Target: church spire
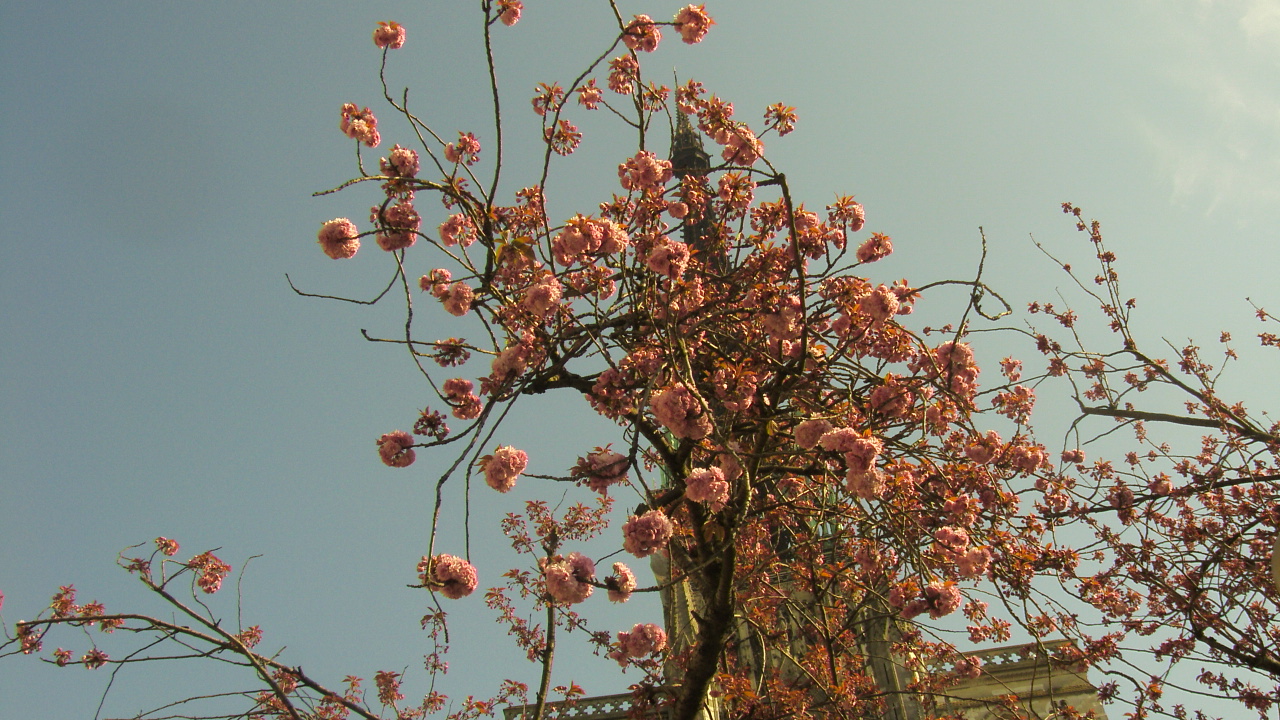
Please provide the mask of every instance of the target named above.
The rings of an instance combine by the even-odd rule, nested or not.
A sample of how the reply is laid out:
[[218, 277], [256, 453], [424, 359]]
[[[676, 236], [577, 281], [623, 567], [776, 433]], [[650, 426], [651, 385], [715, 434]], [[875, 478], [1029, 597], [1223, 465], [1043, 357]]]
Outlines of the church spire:
[[[697, 176], [705, 178], [711, 168], [710, 155], [705, 149], [702, 133], [691, 123], [688, 115], [678, 111], [671, 135], [670, 158], [673, 175], [682, 179], [688, 176]], [[719, 271], [723, 271], [727, 265], [727, 257], [716, 226], [709, 202], [702, 210], [700, 217], [694, 219], [692, 215], [685, 217], [682, 233], [682, 240], [709, 265]]]

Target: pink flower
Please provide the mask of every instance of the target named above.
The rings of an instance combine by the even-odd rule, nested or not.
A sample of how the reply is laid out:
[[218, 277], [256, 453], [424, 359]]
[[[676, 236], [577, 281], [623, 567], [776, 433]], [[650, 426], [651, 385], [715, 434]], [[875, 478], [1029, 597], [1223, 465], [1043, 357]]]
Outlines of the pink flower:
[[982, 672], [983, 661], [981, 657], [975, 656], [967, 656], [956, 662], [955, 671], [958, 676], [965, 679], [976, 679], [981, 676]]
[[624, 542], [623, 549], [639, 558], [646, 557], [666, 547], [673, 533], [674, 528], [670, 520], [659, 510], [651, 510], [640, 516], [631, 516], [623, 526]]
[[728, 500], [730, 488], [723, 471], [717, 467], [697, 469], [691, 471], [685, 482], [686, 486], [685, 495], [691, 501], [707, 503], [713, 512], [719, 512]]
[[873, 327], [880, 327], [899, 310], [899, 302], [897, 296], [889, 287], [882, 284], [859, 302], [859, 308], [871, 318]]
[[443, 300], [449, 293], [448, 287], [453, 275], [448, 269], [440, 268], [432, 269], [428, 274], [421, 277], [419, 281], [419, 286], [421, 290], [430, 292], [438, 299]]
[[639, 64], [635, 57], [629, 53], [609, 61], [610, 71], [608, 83], [609, 88], [617, 94], [628, 95], [635, 92], [636, 83], [639, 77]]
[[406, 29], [395, 21], [390, 22], [379, 22], [378, 26], [373, 33], [373, 39], [377, 47], [387, 49], [398, 49], [403, 46], [406, 38]]
[[1081, 449], [1077, 448], [1076, 449], [1064, 451], [1061, 456], [1063, 463], [1085, 463], [1085, 454]]
[[461, 163], [469, 166], [474, 164], [479, 160], [478, 155], [481, 149], [480, 143], [471, 132], [464, 133], [460, 132], [457, 143], [447, 143], [444, 148], [444, 154], [447, 160], [453, 163]]
[[648, 15], [635, 15], [633, 21], [626, 27], [622, 40], [629, 49], [634, 51], [653, 52], [661, 40], [662, 35], [658, 27]]
[[979, 464], [988, 464], [997, 458], [1003, 446], [1003, 441], [999, 434], [994, 431], [988, 431], [985, 435], [974, 439], [964, 449], [964, 454], [973, 462]]
[[80, 659], [87, 669], [97, 669], [105, 665], [109, 658], [106, 653], [97, 648], [92, 648]]
[[498, 5], [500, 13], [499, 18], [502, 23], [509, 27], [514, 25], [520, 20], [523, 4], [520, 0], [499, 0]]
[[[827, 207], [829, 222], [847, 225], [850, 231], [857, 232], [863, 228], [865, 223], [865, 210], [862, 205], [854, 200], [852, 196], [841, 196], [831, 205]], [[884, 240], [888, 240], [887, 235]]]
[[548, 273], [543, 276], [526, 290], [520, 305], [538, 318], [545, 318], [550, 311], [557, 306], [561, 299], [563, 291], [562, 285], [552, 274]]
[[674, 278], [680, 278], [684, 273], [691, 255], [688, 245], [680, 241], [664, 238], [665, 242], [658, 245], [651, 250], [646, 259], [646, 264], [649, 269], [658, 274]]
[[862, 263], [869, 263], [877, 261], [886, 257], [892, 253], [893, 247], [889, 236], [879, 233], [873, 233], [858, 249], [856, 253], [857, 260]]
[[476, 229], [470, 218], [462, 214], [453, 214], [438, 228], [442, 243], [446, 246], [455, 246], [460, 242], [465, 248], [475, 242], [477, 236]]
[[232, 570], [231, 566], [222, 561], [210, 552], [204, 552], [190, 559], [187, 564], [189, 568], [201, 573], [195, 582], [205, 594], [215, 594], [220, 588], [224, 578]]
[[914, 393], [896, 382], [897, 377], [891, 374], [886, 377], [886, 383], [874, 389], [869, 397], [869, 405], [878, 412], [890, 418], [901, 418], [906, 416], [910, 411], [915, 399]]
[[794, 436], [796, 443], [804, 449], [811, 449], [816, 446], [823, 435], [832, 430], [832, 426], [830, 422], [824, 419], [810, 419], [802, 422], [795, 427]]
[[523, 374], [527, 368], [530, 355], [533, 351], [532, 338], [527, 336], [519, 342], [508, 346], [495, 357], [491, 364], [491, 374], [482, 385], [482, 392], [492, 395], [500, 388], [505, 386], [513, 380]]
[[448, 294], [442, 300], [445, 310], [453, 315], [460, 317], [466, 315], [469, 311], [474, 298], [474, 291], [464, 283], [458, 282], [449, 287]]
[[620, 603], [628, 601], [638, 585], [634, 574], [626, 565], [616, 561], [613, 565], [613, 575], [606, 578], [605, 583], [608, 590], [608, 597], [611, 602]]
[[586, 85], [580, 86], [577, 90], [579, 104], [589, 110], [596, 110], [603, 97], [602, 90], [596, 85], [596, 80], [593, 78], [588, 81]]
[[444, 382], [442, 388], [446, 400], [453, 409], [452, 413], [454, 417], [464, 420], [471, 420], [479, 416], [482, 410], [482, 405], [478, 396], [472, 392], [474, 385], [471, 381], [460, 378], [454, 378]]
[[337, 218], [323, 224], [318, 234], [318, 241], [326, 255], [333, 259], [347, 259], [353, 257], [360, 247], [359, 234], [355, 225], [348, 218]]
[[416, 453], [412, 448], [414, 441], [411, 435], [403, 431], [395, 431], [382, 435], [377, 441], [380, 456], [383, 463], [391, 467], [403, 468], [413, 463], [416, 457]]
[[380, 143], [380, 136], [377, 130], [377, 120], [368, 107], [361, 109], [354, 104], [349, 103], [343, 105], [341, 112], [340, 130], [349, 137], [361, 142], [370, 148], [375, 147]]
[[420, 169], [420, 160], [416, 151], [402, 147], [397, 144], [393, 146], [388, 158], [381, 158], [380, 163], [381, 170], [385, 175], [403, 178], [415, 177]]
[[643, 658], [652, 654], [658, 653], [665, 649], [667, 640], [665, 633], [660, 627], [651, 623], [635, 624], [630, 632], [618, 631], [617, 649], [609, 654], [609, 657], [618, 661], [620, 665], [625, 666], [630, 658]]
[[418, 565], [419, 576], [425, 586], [439, 591], [449, 599], [459, 599], [471, 594], [478, 585], [478, 575], [473, 565], [460, 557], [448, 554], [441, 554], [428, 558], [424, 556]]
[[987, 573], [991, 560], [991, 552], [986, 548], [971, 548], [956, 559], [957, 567], [961, 576], [967, 578], [975, 578]]
[[164, 555], [172, 557], [179, 551], [179, 543], [175, 540], [170, 539], [163, 537], [157, 537], [154, 541], [159, 551]]
[[659, 159], [654, 153], [647, 151], [641, 151], [632, 158], [619, 165], [618, 172], [622, 187], [627, 190], [650, 191], [660, 190], [673, 176], [671, 163], [667, 160]]
[[962, 528], [950, 526], [945, 526], [934, 531], [934, 540], [945, 548], [955, 550], [960, 550], [967, 547], [970, 540], [967, 531]]
[[572, 477], [578, 478], [593, 491], [604, 494], [610, 485], [628, 482], [628, 457], [606, 448], [596, 448], [596, 452], [590, 453], [584, 458], [579, 458], [571, 473]]
[[595, 565], [591, 559], [579, 553], [575, 552], [569, 554], [567, 558], [556, 556], [554, 560], [546, 565], [544, 572], [548, 592], [556, 602], [567, 604], [581, 603], [593, 593], [594, 587], [590, 584], [595, 578]]
[[937, 619], [949, 614], [959, 608], [962, 598], [958, 587], [952, 582], [943, 583], [934, 581], [924, 588], [924, 599], [927, 604], [927, 609], [931, 618]]
[[677, 437], [699, 440], [711, 433], [712, 426], [699, 401], [683, 384], [678, 383], [652, 397], [651, 404], [655, 417]]
[[723, 129], [717, 132], [715, 138], [717, 142], [725, 146], [721, 156], [726, 162], [744, 166], [750, 166], [763, 156], [763, 144], [746, 125], [739, 125], [730, 129]]
[[705, 5], [689, 5], [676, 13], [674, 20], [685, 44], [697, 44], [703, 40], [714, 21], [705, 11]]
[[485, 476], [486, 483], [492, 488], [503, 493], [509, 492], [514, 486], [517, 478], [527, 466], [528, 458], [527, 453], [510, 446], [499, 446], [492, 455], [484, 455], [479, 462], [479, 466]]
[[412, 246], [417, 241], [417, 231], [421, 224], [421, 218], [411, 202], [406, 200], [388, 207], [379, 214], [376, 208], [373, 209], [374, 220], [383, 223], [376, 236], [379, 247], [389, 252], [406, 248]]

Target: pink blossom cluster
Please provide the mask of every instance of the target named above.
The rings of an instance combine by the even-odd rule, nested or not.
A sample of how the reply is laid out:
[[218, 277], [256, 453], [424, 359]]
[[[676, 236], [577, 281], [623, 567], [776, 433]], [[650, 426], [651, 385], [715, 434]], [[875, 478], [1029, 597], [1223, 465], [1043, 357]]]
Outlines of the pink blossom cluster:
[[649, 15], [635, 15], [633, 20], [624, 30], [622, 39], [627, 48], [633, 51], [653, 52], [661, 41], [662, 35], [659, 28]]
[[439, 554], [429, 558], [424, 556], [418, 565], [417, 570], [424, 586], [438, 591], [449, 599], [458, 599], [470, 595], [478, 586], [478, 575], [473, 565], [460, 557], [448, 554]]
[[578, 479], [595, 492], [605, 494], [609, 485], [627, 483], [629, 462], [627, 457], [608, 448], [597, 447], [594, 452], [583, 458], [579, 458], [574, 468], [570, 471], [572, 477]]
[[690, 4], [676, 13], [674, 20], [685, 44], [696, 44], [702, 41], [708, 32], [711, 25], [715, 24], [714, 20], [706, 13], [705, 5], [694, 5]]
[[438, 441], [446, 438], [450, 431], [445, 421], [445, 417], [441, 412], [424, 409], [415, 423], [413, 432], [417, 435], [429, 436], [434, 438]]
[[759, 316], [766, 332], [775, 340], [793, 340], [800, 337], [803, 327], [803, 308], [799, 297], [793, 294], [789, 294], [772, 302], [760, 302], [754, 289], [748, 296], [748, 303], [762, 306], [768, 310]]
[[479, 160], [479, 154], [482, 146], [471, 132], [459, 132], [458, 142], [446, 144], [443, 152], [448, 161], [456, 164], [460, 163], [468, 166], [473, 165]]
[[811, 449], [818, 445], [821, 438], [833, 429], [832, 423], [825, 419], [809, 419], [798, 424], [794, 429], [793, 433], [796, 444], [805, 449]]
[[883, 385], [876, 387], [871, 393], [868, 400], [870, 406], [877, 412], [891, 418], [903, 418], [909, 414], [915, 401], [915, 395], [906, 387], [899, 382], [899, 376], [888, 374]]
[[976, 363], [972, 349], [968, 344], [949, 341], [938, 346], [933, 353], [932, 365], [929, 369], [931, 377], [948, 380], [950, 391], [964, 398], [969, 398], [976, 392], [979, 369]]
[[587, 263], [596, 256], [618, 253], [626, 249], [630, 242], [630, 238], [624, 228], [612, 220], [593, 218], [579, 214], [570, 219], [552, 241], [552, 251], [557, 263], [567, 267], [577, 263]]
[[667, 638], [665, 632], [655, 624], [649, 623], [641, 623], [635, 625], [630, 632], [618, 631], [616, 649], [607, 656], [617, 661], [623, 667], [632, 659], [640, 659], [656, 653], [660, 653], [666, 648]]
[[535, 88], [535, 94], [531, 100], [531, 104], [536, 114], [544, 117], [549, 113], [556, 113], [563, 104], [565, 96], [563, 88], [557, 83], [544, 83], [538, 84]]
[[447, 403], [453, 408], [452, 415], [458, 419], [469, 420], [477, 418], [482, 410], [482, 404], [479, 397], [473, 392], [474, 384], [470, 381], [459, 377], [444, 381], [442, 388]]
[[452, 277], [448, 269], [438, 268], [432, 270], [429, 274], [420, 278], [419, 287], [425, 291], [430, 291], [442, 304], [446, 311], [455, 316], [464, 316], [470, 311], [474, 298], [474, 292], [469, 286], [462, 282], [450, 284]]
[[582, 602], [593, 593], [594, 588], [591, 584], [595, 579], [595, 564], [591, 559], [575, 551], [566, 557], [556, 556], [546, 563], [543, 571], [548, 593], [556, 603], [573, 604]]
[[710, 419], [704, 411], [702, 404], [684, 384], [678, 383], [654, 395], [651, 401], [652, 410], [659, 423], [669, 429], [675, 437], [699, 440], [710, 434], [712, 427]]
[[395, 144], [389, 154], [389, 157], [380, 159], [380, 169], [386, 175], [401, 178], [411, 178], [416, 176], [420, 169], [420, 160], [416, 151]]
[[874, 468], [876, 460], [883, 447], [882, 441], [878, 438], [865, 436], [852, 428], [833, 429], [820, 437], [819, 444], [826, 450], [843, 454], [848, 468], [852, 471], [867, 472]]
[[376, 238], [379, 247], [389, 252], [406, 248], [412, 246], [417, 241], [417, 231], [423, 221], [410, 200], [403, 200], [380, 211], [377, 207], [371, 209], [371, 219], [380, 225]]
[[965, 578], [976, 578], [988, 572], [992, 558], [991, 551], [985, 547], [974, 547], [966, 550], [954, 558], [959, 574]]
[[729, 498], [730, 488], [723, 471], [717, 467], [694, 469], [685, 480], [685, 497], [692, 501], [707, 503], [713, 512], [719, 512], [725, 505]]
[[723, 145], [722, 157], [725, 162], [743, 166], [750, 166], [763, 156], [764, 148], [763, 144], [744, 123], [717, 131], [713, 137], [717, 143]]
[[187, 564], [188, 567], [200, 573], [195, 582], [205, 594], [212, 594], [218, 591], [225, 577], [232, 570], [231, 566], [218, 558], [211, 553], [206, 551], [190, 559]]
[[965, 447], [963, 453], [973, 462], [979, 464], [988, 464], [998, 459], [1003, 451], [1003, 441], [1000, 435], [994, 431], [987, 431], [984, 435], [973, 438]]
[[398, 49], [402, 47], [406, 39], [406, 29], [397, 22], [392, 21], [390, 22], [379, 22], [377, 27], [373, 33], [373, 41], [377, 47], [387, 49]]
[[[861, 231], [865, 223], [865, 210], [863, 206], [854, 200], [852, 196], [840, 196], [832, 205], [828, 206], [828, 216], [829, 222], [848, 226], [849, 230], [853, 232]], [[885, 236], [886, 242], [889, 237]]]
[[350, 102], [342, 106], [341, 113], [340, 130], [349, 137], [361, 142], [371, 148], [376, 147], [380, 142], [380, 136], [377, 127], [377, 120], [368, 106], [362, 109]]
[[610, 602], [621, 603], [628, 601], [637, 586], [637, 580], [633, 572], [624, 563], [616, 562], [612, 566], [613, 574], [606, 578], [605, 582], [608, 592]]
[[499, 18], [502, 23], [509, 27], [514, 25], [520, 20], [523, 4], [521, 0], [498, 0]]
[[757, 375], [751, 372], [730, 370], [726, 368], [720, 368], [713, 374], [712, 381], [716, 396], [721, 402], [724, 408], [731, 412], [743, 412], [751, 408], [755, 401], [755, 395], [758, 389], [759, 379]]
[[608, 85], [613, 92], [624, 95], [629, 95], [635, 92], [637, 82], [639, 78], [639, 63], [633, 54], [626, 54], [609, 61], [610, 70]]
[[717, 196], [728, 206], [741, 213], [749, 208], [754, 199], [754, 192], [757, 186], [750, 176], [739, 172], [729, 172], [722, 175], [719, 180]]
[[945, 582], [933, 581], [926, 586], [920, 596], [905, 604], [901, 609], [902, 618], [911, 619], [924, 612], [928, 612], [929, 616], [935, 620], [953, 612], [960, 607], [962, 598], [959, 588], [955, 583], [949, 581]]
[[333, 259], [347, 259], [353, 257], [360, 248], [359, 233], [355, 225], [348, 218], [336, 218], [323, 224], [318, 234], [318, 242], [327, 256]]
[[863, 297], [859, 304], [858, 308], [872, 320], [872, 327], [879, 328], [890, 318], [897, 313], [899, 306], [898, 297], [891, 288], [881, 284], [869, 294]]
[[587, 110], [594, 110], [598, 108], [599, 104], [603, 99], [603, 94], [601, 89], [597, 85], [596, 80], [592, 77], [588, 82], [577, 89], [579, 104]]
[[544, 274], [533, 284], [526, 289], [521, 302], [521, 306], [537, 318], [546, 318], [553, 308], [557, 307], [563, 295], [563, 287], [553, 274], [548, 272]]
[[646, 266], [655, 273], [677, 279], [682, 278], [691, 257], [690, 248], [686, 243], [663, 236], [663, 241], [653, 247], [646, 257]]
[[651, 510], [640, 516], [632, 515], [623, 526], [623, 549], [639, 558], [646, 557], [666, 547], [674, 531], [673, 525], [663, 512], [655, 509]]
[[[873, 233], [871, 237], [862, 243], [856, 252], [857, 262], [866, 263], [875, 262], [888, 256], [894, 251], [890, 237], [881, 233]], [[861, 205], [857, 206], [861, 211]]]
[[530, 358], [535, 351], [533, 335], [525, 335], [517, 342], [510, 345], [496, 355], [491, 364], [491, 374], [482, 381], [482, 392], [493, 395], [524, 373], [528, 366]]
[[453, 214], [443, 223], [439, 226], [438, 230], [442, 243], [449, 248], [461, 243], [463, 247], [469, 247], [477, 238], [477, 231], [471, 219], [463, 214]]
[[1033, 390], [1023, 385], [1017, 385], [1012, 390], [999, 392], [992, 400], [992, 406], [1002, 415], [1023, 424], [1028, 422], [1035, 403], [1035, 394]]
[[[161, 536], [156, 538], [154, 541], [158, 549], [163, 555], [171, 557], [177, 554], [179, 550], [179, 543], [175, 540]], [[0, 600], [2, 600], [2, 595], [0, 595]]]
[[1033, 444], [1018, 443], [1011, 446], [1007, 453], [1007, 459], [1014, 468], [1024, 473], [1032, 473], [1049, 464], [1048, 454], [1042, 446]]
[[660, 192], [665, 184], [673, 178], [672, 167], [670, 161], [658, 158], [652, 151], [640, 151], [633, 157], [620, 164], [618, 168], [618, 173], [623, 189], [645, 192]]
[[567, 156], [573, 153], [581, 142], [583, 136], [576, 126], [566, 119], [559, 119], [553, 127], [544, 128], [544, 139], [555, 153], [562, 156]]
[[492, 488], [503, 493], [509, 492], [515, 485], [516, 480], [526, 467], [529, 459], [525, 452], [510, 446], [498, 446], [492, 455], [486, 455], [480, 458], [479, 466], [485, 477], [486, 483]]
[[383, 463], [391, 467], [401, 468], [406, 467], [413, 463], [416, 457], [416, 453], [412, 448], [415, 442], [409, 433], [397, 430], [393, 432], [382, 435], [377, 441], [380, 457]]

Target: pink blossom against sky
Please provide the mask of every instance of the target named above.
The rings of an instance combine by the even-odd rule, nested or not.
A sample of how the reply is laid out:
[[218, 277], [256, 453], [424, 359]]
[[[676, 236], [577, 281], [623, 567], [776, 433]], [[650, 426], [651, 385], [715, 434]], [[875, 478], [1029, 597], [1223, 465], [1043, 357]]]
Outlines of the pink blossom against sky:
[[[118, 549], [164, 535], [192, 553], [211, 550], [243, 576], [246, 625], [262, 625], [263, 647], [289, 645], [288, 657], [330, 682], [416, 662], [425, 592], [406, 589], [426, 548], [421, 528], [444, 457], [420, 450], [412, 468], [386, 468], [371, 444], [389, 429], [411, 427], [428, 395], [399, 354], [361, 340], [358, 329], [393, 336], [403, 319], [391, 306], [369, 310], [296, 297], [283, 279], [286, 271], [301, 290], [369, 297], [387, 281], [394, 259], [373, 245], [337, 264], [317, 249], [317, 229], [330, 218], [352, 217], [361, 231], [376, 193], [310, 197], [352, 176], [353, 143], [336, 128], [343, 102], [373, 109], [384, 144], [365, 153], [367, 168], [413, 137], [381, 101], [372, 31], [380, 20], [405, 24], [408, 41], [389, 58], [390, 85], [449, 102], [419, 107], [446, 140], [473, 131], [484, 148], [477, 169], [495, 156], [475, 47], [478, 22], [465, 3], [315, 1], [302, 14], [283, 4], [50, 1], [0, 4], [0, 107], [23, 128], [0, 138], [0, 435], [0, 507], [14, 509], [0, 525], [0, 588], [6, 625], [37, 612], [59, 585], [70, 584], [115, 610], [141, 598], [137, 583], [113, 565]], [[795, 133], [765, 136], [768, 158], [788, 175], [798, 200], [817, 208], [849, 193], [866, 207], [867, 229], [892, 237], [893, 254], [865, 268], [874, 284], [962, 277], [978, 262], [978, 225], [990, 243], [985, 277], [1019, 307], [1067, 285], [1027, 236], [1083, 263], [1085, 249], [1057, 205], [1069, 199], [1102, 221], [1147, 339], [1195, 337], [1208, 346], [1222, 328], [1236, 335], [1245, 360], [1227, 384], [1267, 374], [1248, 341], [1257, 330], [1244, 297], [1280, 309], [1272, 276], [1280, 261], [1280, 84], [1280, 33], [1271, 2], [1131, 2], [1089, 6], [1029, 3], [937, 4], [723, 0], [706, 4], [716, 23], [699, 46], [686, 46], [672, 27], [650, 60], [696, 78], [736, 106], [736, 117], [761, 132], [765, 107], [780, 102], [798, 109]], [[573, 78], [601, 43], [589, 39], [611, 20], [594, 2], [530, 3], [515, 26], [494, 28], [511, 121], [507, 197], [541, 170], [522, 153], [543, 142], [526, 93], [538, 83]], [[496, 442], [529, 450], [529, 473], [565, 474], [583, 454], [618, 438], [574, 396], [547, 394], [517, 413]], [[618, 186], [617, 166], [636, 152], [604, 112], [589, 113], [572, 101], [565, 112], [585, 136], [573, 157], [554, 162], [548, 202], [554, 219], [589, 213]], [[107, 676], [9, 660], [0, 669], [0, 717], [83, 717], [97, 703]], [[456, 600], [468, 638], [451, 653], [453, 690], [483, 694], [508, 674], [530, 682], [530, 667], [492, 666], [492, 648], [507, 642], [476, 596]], [[521, 509], [539, 482], [526, 476], [510, 494], [477, 493], [471, 558], [482, 578], [497, 578], [508, 566], [496, 518]], [[156, 680], [204, 691], [208, 667], [122, 672], [102, 714], [127, 717], [140, 710]], [[615, 606], [600, 592], [585, 602], [615, 632], [661, 617], [652, 594]], [[557, 658], [557, 681], [599, 676], [611, 663], [579, 651]], [[464, 322], [421, 293], [415, 311], [445, 337], [463, 335]], [[984, 383], [996, 381], [1000, 357], [1036, 358], [1011, 342], [980, 352]], [[622, 13], [668, 19], [688, 2], [621, 2]], [[920, 325], [955, 320], [953, 309], [925, 300], [909, 320]], [[449, 213], [424, 197], [415, 206], [428, 233]], [[1257, 408], [1280, 409], [1280, 396], [1267, 385], [1248, 394]], [[1037, 418], [1068, 409], [1038, 387]], [[456, 373], [476, 382], [490, 370], [480, 357]], [[633, 678], [620, 675], [590, 692], [622, 692]], [[628, 561], [642, 588], [652, 583], [645, 563]], [[1187, 287], [1215, 288], [1213, 305]], [[445, 523], [460, 533], [460, 503]], [[51, 453], [46, 438], [71, 436]], [[180, 458], [166, 443], [181, 436]]]

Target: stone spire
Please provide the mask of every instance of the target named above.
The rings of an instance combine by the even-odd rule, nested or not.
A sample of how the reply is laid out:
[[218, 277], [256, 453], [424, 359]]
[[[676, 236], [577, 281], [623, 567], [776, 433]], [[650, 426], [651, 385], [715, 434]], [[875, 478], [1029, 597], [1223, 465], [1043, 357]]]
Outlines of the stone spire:
[[[681, 179], [689, 175], [705, 177], [710, 169], [710, 155], [705, 149], [702, 134], [694, 127], [685, 113], [677, 112], [676, 122], [671, 135], [670, 159], [673, 175]], [[722, 271], [727, 267], [727, 257], [717, 232], [711, 210], [708, 205], [697, 221], [691, 223], [687, 217], [682, 232], [682, 239], [696, 253], [717, 270]]]

